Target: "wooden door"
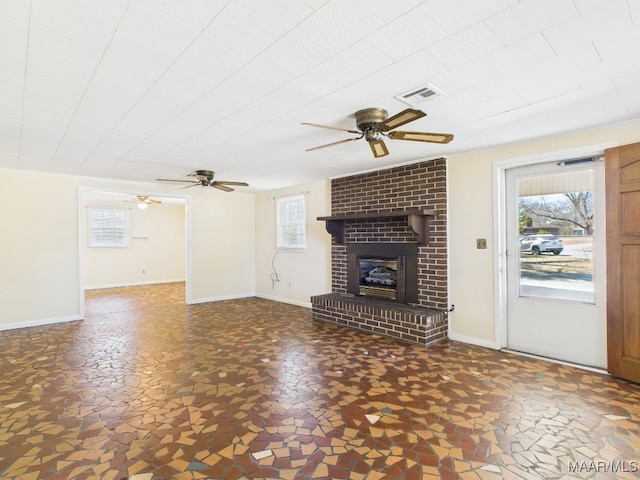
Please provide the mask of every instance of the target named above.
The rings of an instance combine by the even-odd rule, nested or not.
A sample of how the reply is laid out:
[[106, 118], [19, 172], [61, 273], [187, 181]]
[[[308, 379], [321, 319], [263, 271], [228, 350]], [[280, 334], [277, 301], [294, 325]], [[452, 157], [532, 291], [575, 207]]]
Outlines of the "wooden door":
[[606, 225], [607, 265], [607, 328], [608, 370], [612, 375], [640, 383], [640, 143], [605, 150], [605, 172], [607, 211]]

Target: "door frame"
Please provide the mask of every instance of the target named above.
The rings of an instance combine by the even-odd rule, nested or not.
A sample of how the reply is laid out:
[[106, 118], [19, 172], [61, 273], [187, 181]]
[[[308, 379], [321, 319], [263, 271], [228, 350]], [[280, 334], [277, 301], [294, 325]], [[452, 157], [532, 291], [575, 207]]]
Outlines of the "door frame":
[[495, 161], [492, 166], [493, 190], [493, 212], [494, 231], [496, 240], [493, 247], [494, 263], [494, 289], [495, 293], [494, 304], [495, 315], [494, 326], [494, 342], [497, 349], [507, 349], [507, 268], [506, 253], [507, 249], [506, 181], [506, 171], [510, 169], [525, 166], [567, 160], [577, 158], [603, 155], [605, 149], [618, 146], [619, 142], [608, 142], [571, 149], [549, 152], [523, 157], [516, 157], [506, 160]]

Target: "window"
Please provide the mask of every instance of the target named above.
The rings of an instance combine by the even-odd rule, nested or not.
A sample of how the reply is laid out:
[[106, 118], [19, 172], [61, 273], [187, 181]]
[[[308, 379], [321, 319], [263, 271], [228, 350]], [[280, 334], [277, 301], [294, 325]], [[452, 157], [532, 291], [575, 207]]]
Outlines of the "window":
[[130, 234], [130, 214], [128, 209], [103, 209], [93, 208], [89, 210], [89, 227], [88, 231], [89, 235], [89, 247], [128, 247]]
[[518, 190], [517, 203], [518, 207], [520, 264], [520, 296], [532, 298], [551, 298], [591, 303], [595, 302], [594, 289], [594, 222], [598, 220], [594, 213], [594, 167], [585, 169], [518, 177], [516, 183]]
[[305, 196], [301, 194], [293, 196], [283, 197], [276, 199], [277, 217], [277, 248], [289, 250], [302, 250], [306, 249], [306, 231]]

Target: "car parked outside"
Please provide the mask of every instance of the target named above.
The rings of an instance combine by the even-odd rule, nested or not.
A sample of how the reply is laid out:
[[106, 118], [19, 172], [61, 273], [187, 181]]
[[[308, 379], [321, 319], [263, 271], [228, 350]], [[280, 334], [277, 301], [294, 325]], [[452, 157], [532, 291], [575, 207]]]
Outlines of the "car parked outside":
[[540, 234], [536, 235], [525, 235], [520, 240], [520, 252], [528, 252], [537, 255], [547, 252], [553, 253], [555, 255], [559, 255], [563, 250], [563, 243], [561, 239], [554, 235], [548, 234]]

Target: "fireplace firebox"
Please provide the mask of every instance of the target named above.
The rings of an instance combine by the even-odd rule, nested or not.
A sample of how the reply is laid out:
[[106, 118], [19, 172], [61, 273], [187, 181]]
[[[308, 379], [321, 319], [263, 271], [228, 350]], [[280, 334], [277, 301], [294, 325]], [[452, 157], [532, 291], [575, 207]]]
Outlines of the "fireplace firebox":
[[417, 302], [417, 245], [404, 243], [356, 243], [347, 245], [348, 261], [348, 278], [347, 291], [352, 294], [379, 298], [406, 303]]
[[404, 270], [403, 265], [405, 257], [386, 258], [359, 256], [358, 261], [360, 271], [359, 280], [359, 295], [379, 297], [397, 301], [398, 293], [398, 288], [404, 288], [404, 282], [402, 278], [398, 279], [398, 274], [402, 275]]

